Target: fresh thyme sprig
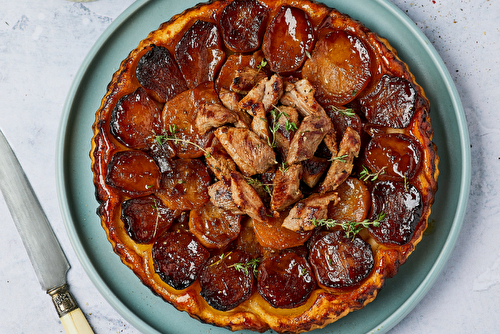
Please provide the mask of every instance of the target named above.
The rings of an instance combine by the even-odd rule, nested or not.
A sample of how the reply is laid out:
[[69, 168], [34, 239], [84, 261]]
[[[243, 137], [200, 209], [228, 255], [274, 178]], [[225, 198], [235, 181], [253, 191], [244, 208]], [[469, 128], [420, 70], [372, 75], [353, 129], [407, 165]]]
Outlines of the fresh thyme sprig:
[[260, 181], [260, 180], [245, 176], [245, 179], [248, 184], [252, 186], [261, 187], [265, 190], [264, 191], [270, 195], [273, 195], [270, 187], [274, 184], [266, 184]]
[[231, 251], [227, 253], [222, 253], [219, 257], [219, 259], [215, 262], [209, 265], [209, 267], [216, 265], [217, 265], [226, 258], [230, 255], [231, 255], [232, 251]]
[[336, 220], [332, 219], [317, 219], [313, 218], [312, 221], [313, 225], [317, 227], [326, 227], [327, 229], [332, 228], [336, 226], [340, 226], [346, 233], [346, 237], [354, 239], [354, 238], [363, 228], [367, 228], [371, 226], [377, 227], [385, 219], [386, 215], [383, 211], [377, 215], [377, 217], [372, 221], [366, 219], [360, 222], [351, 221], [349, 222], [340, 222]]
[[385, 172], [385, 166], [377, 172], [375, 173], [370, 173], [369, 169], [365, 166], [363, 166], [363, 170], [361, 171], [359, 179], [363, 181], [367, 181], [368, 180], [373, 181], [377, 180], [379, 176], [384, 174]]
[[184, 139], [177, 137], [177, 134], [179, 130], [179, 129], [175, 124], [173, 125], [169, 125], [168, 128], [163, 135], [156, 135], [155, 138], [159, 145], [164, 145], [167, 141], [171, 141], [175, 144], [180, 143], [182, 143], [194, 146], [203, 152], [206, 157], [210, 157], [211, 155], [208, 151], [199, 145], [189, 140]]
[[258, 71], [262, 70], [263, 68], [267, 66], [268, 63], [267, 62], [265, 59], [262, 59], [260, 64], [258, 65], [257, 66]]
[[344, 155], [336, 157], [332, 157], [329, 161], [338, 161], [344, 163], [348, 162], [347, 161], [348, 154], [344, 154]]
[[259, 274], [257, 269], [260, 262], [260, 258], [255, 258], [245, 263], [235, 263], [227, 267], [229, 267], [229, 268], [233, 267], [238, 271], [243, 272], [247, 275], [251, 269], [254, 275], [255, 275]]
[[280, 167], [278, 168], [283, 174], [287, 172], [289, 168], [285, 162], [282, 162]]
[[353, 109], [351, 108], [342, 109], [335, 106], [332, 106], [332, 110], [341, 114], [348, 117], [354, 117], [355, 115], [355, 113]]
[[281, 117], [285, 116], [286, 118], [285, 124], [285, 129], [290, 132], [292, 131], [296, 131], [298, 128], [296, 124], [289, 119], [290, 116], [287, 113], [280, 111], [278, 107], [274, 106], [274, 109], [270, 111], [273, 126], [269, 126], [269, 129], [272, 135], [272, 140], [268, 140], [268, 144], [271, 148], [275, 148], [277, 144], [276, 141], [276, 134], [279, 129], [280, 125], [278, 122]]
[[154, 232], [152, 238], [155, 238], [156, 236], [157, 231], [160, 217], [160, 211], [157, 203], [155, 199], [154, 202], [154, 204], [152, 204], [153, 210], [157, 211], [156, 212], [156, 216], [155, 227]]

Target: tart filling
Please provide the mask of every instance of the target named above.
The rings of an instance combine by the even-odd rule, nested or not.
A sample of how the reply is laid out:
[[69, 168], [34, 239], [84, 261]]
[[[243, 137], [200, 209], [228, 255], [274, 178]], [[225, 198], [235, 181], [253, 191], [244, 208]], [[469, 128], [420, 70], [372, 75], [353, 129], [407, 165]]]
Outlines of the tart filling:
[[155, 294], [199, 320], [233, 330], [245, 329], [297, 333], [323, 327], [372, 301], [390, 276], [394, 276], [422, 238], [437, 188], [438, 162], [429, 115], [429, 103], [422, 89], [388, 42], [345, 14], [311, 1], [229, 0], [201, 4], [173, 17], [144, 39], [122, 63], [110, 82], [93, 126], [91, 160], [102, 225], [117, 255]]

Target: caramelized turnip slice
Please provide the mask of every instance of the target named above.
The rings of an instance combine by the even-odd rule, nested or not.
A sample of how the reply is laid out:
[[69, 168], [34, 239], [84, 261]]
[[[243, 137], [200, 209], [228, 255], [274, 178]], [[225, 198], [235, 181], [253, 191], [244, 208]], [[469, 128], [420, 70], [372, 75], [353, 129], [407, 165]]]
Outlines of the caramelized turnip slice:
[[175, 57], [189, 88], [194, 88], [200, 84], [207, 82], [212, 82], [223, 63], [226, 55], [222, 49], [222, 41], [217, 27], [214, 23], [197, 20], [186, 32], [178, 43], [175, 48]]
[[153, 247], [152, 252], [153, 262], [155, 271], [165, 283], [177, 290], [181, 290], [186, 288], [195, 282], [206, 261], [210, 258], [210, 254], [199, 242], [194, 235], [188, 232], [166, 232], [158, 238]]
[[293, 231], [282, 226], [285, 217], [287, 216], [285, 211], [280, 217], [269, 217], [267, 221], [263, 222], [255, 220], [253, 222], [253, 227], [255, 232], [256, 238], [261, 245], [265, 247], [281, 250], [302, 245], [311, 237], [313, 231], [297, 232]]
[[370, 209], [371, 202], [370, 199], [370, 193], [364, 182], [363, 182], [356, 178], [349, 178], [337, 188], [337, 192], [339, 195], [339, 201], [335, 204], [330, 204], [328, 211], [328, 218], [341, 222], [361, 222], [366, 218]]
[[353, 100], [366, 86], [370, 80], [371, 76], [371, 60], [367, 49], [361, 40], [354, 36], [344, 31], [334, 31], [327, 34], [317, 42], [310, 59], [305, 62], [302, 71], [303, 78], [309, 80], [316, 89], [316, 94], [318, 101], [324, 103], [328, 102], [343, 105]]
[[200, 275], [201, 295], [207, 302], [211, 306], [220, 311], [226, 311], [231, 310], [250, 297], [255, 289], [254, 284], [254, 277], [252, 260], [257, 263], [250, 255], [242, 251], [235, 250], [227, 253], [223, 253], [210, 258]]
[[141, 86], [145, 88], [152, 97], [160, 103], [164, 103], [188, 88], [175, 60], [166, 48], [153, 45], [152, 49], [142, 56], [138, 63], [136, 70], [136, 76]]
[[232, 241], [236, 239], [240, 231], [240, 224], [241, 216], [222, 209], [215, 206], [210, 202], [206, 202], [205, 206], [190, 211], [189, 228], [190, 230], [205, 247], [213, 249], [214, 248], [223, 249]]
[[168, 207], [172, 209], [185, 210], [189, 210], [202, 206], [209, 201], [208, 187], [212, 181], [204, 164], [199, 159], [178, 159], [173, 161], [173, 172], [162, 174], [161, 189], [157, 192], [157, 196], [161, 198]]
[[180, 212], [176, 210], [172, 210], [166, 207], [160, 199], [153, 195], [143, 197], [130, 199], [123, 202], [122, 205], [121, 219], [130, 237], [137, 243], [146, 244], [152, 242], [172, 225], [174, 219], [180, 216]]
[[366, 163], [372, 172], [379, 173], [382, 169], [384, 173], [380, 173], [379, 179], [383, 180], [387, 179], [400, 181], [405, 179], [410, 180], [420, 168], [421, 160], [421, 150], [419, 145], [415, 140], [408, 136], [401, 134], [381, 134], [373, 137], [366, 148], [364, 156]]
[[287, 6], [282, 6], [269, 25], [265, 34], [262, 49], [272, 71], [277, 73], [290, 72], [297, 70], [302, 65], [308, 54], [311, 50], [314, 42], [314, 30], [307, 13], [298, 8]]
[[259, 48], [265, 29], [264, 23], [267, 17], [267, 8], [259, 2], [255, 0], [237, 0], [232, 2], [224, 8], [220, 18], [220, 23], [223, 39], [227, 47], [233, 51], [243, 53], [253, 51]]
[[369, 230], [376, 240], [382, 243], [401, 245], [406, 244], [412, 237], [416, 227], [420, 220], [422, 213], [422, 201], [420, 193], [416, 187], [411, 184], [406, 184], [403, 182], [383, 181], [376, 184], [371, 192], [372, 206], [370, 216], [370, 220], [375, 220], [380, 214], [385, 213], [385, 219], [376, 227], [370, 226]]
[[305, 258], [291, 251], [275, 255], [264, 260], [259, 267], [258, 272], [258, 292], [269, 304], [276, 308], [292, 308], [297, 307], [305, 302], [315, 287], [316, 283], [312, 276], [312, 270]]
[[352, 286], [360, 282], [369, 275], [374, 265], [374, 260], [372, 250], [369, 244], [359, 237], [353, 238], [347, 238], [343, 230], [338, 230], [327, 234], [312, 245], [309, 257], [310, 262], [318, 282], [321, 286], [329, 288], [340, 288]]
[[158, 190], [160, 184], [161, 174], [159, 168], [153, 159], [147, 154], [141, 151], [123, 151], [115, 154], [112, 158], [108, 166], [105, 182], [111, 186], [118, 189], [127, 194], [134, 196], [138, 196], [151, 194]]
[[376, 87], [375, 90], [360, 100], [361, 104], [364, 108], [366, 117], [369, 123], [394, 128], [406, 128], [409, 124], [415, 112], [417, 93], [412, 83], [404, 78], [394, 77], [387, 75], [383, 75]]

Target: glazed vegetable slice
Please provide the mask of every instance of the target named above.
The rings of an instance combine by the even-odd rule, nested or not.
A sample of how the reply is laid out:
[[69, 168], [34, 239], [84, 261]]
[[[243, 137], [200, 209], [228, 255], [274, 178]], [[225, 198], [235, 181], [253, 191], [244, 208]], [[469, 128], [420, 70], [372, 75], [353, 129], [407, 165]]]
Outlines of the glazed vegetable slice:
[[225, 58], [225, 53], [222, 48], [222, 40], [217, 25], [201, 20], [197, 20], [186, 32], [175, 48], [175, 56], [176, 60], [189, 88], [194, 88], [203, 83], [208, 82], [213, 82], [215, 77], [223, 63]]
[[190, 211], [189, 226], [190, 230], [205, 247], [212, 249], [216, 248], [223, 249], [231, 242], [236, 239], [240, 231], [240, 227], [241, 215], [236, 215], [230, 212], [214, 206], [211, 202], [207, 202], [205, 206]]
[[333, 103], [337, 105], [344, 105], [351, 101], [364, 89], [371, 79], [371, 60], [367, 49], [362, 41], [355, 36], [345, 31], [334, 31], [327, 34], [317, 42], [310, 59], [306, 61], [303, 67], [302, 72], [303, 77], [311, 82], [316, 89], [317, 98], [320, 103]]
[[266, 27], [264, 23], [267, 17], [267, 8], [259, 2], [255, 0], [238, 0], [232, 2], [224, 8], [220, 18], [220, 24], [223, 39], [227, 47], [233, 51], [242, 53], [254, 51], [260, 47], [261, 43]]
[[165, 231], [169, 229], [176, 217], [180, 216], [180, 212], [176, 210], [172, 210], [165, 206], [161, 200], [153, 195], [143, 197], [130, 199], [123, 202], [122, 207], [121, 218], [130, 237], [135, 241], [142, 244], [146, 244], [152, 242]]
[[375, 124], [395, 128], [404, 128], [408, 126], [415, 112], [416, 101], [417, 95], [412, 83], [405, 79], [388, 75], [383, 75], [373, 92], [360, 100], [361, 104], [364, 108], [366, 117], [369, 122]]
[[400, 245], [404, 245], [410, 240], [421, 217], [422, 211], [422, 201], [420, 193], [416, 187], [411, 184], [405, 184], [404, 182], [385, 181], [376, 183], [371, 193], [372, 207], [370, 215], [371, 219], [375, 217], [381, 213], [385, 213], [385, 219], [376, 227], [370, 227], [371, 234], [381, 243]]
[[113, 187], [118, 189], [127, 194], [134, 196], [148, 195], [153, 193], [159, 189], [161, 176], [159, 168], [151, 157], [142, 151], [133, 150], [131, 151], [124, 151], [116, 153], [112, 158], [108, 166], [108, 173], [106, 177], [106, 183]]
[[319, 284], [324, 287], [329, 288], [339, 288], [350, 287], [360, 282], [369, 275], [374, 266], [374, 260], [371, 247], [362, 239], [358, 237], [352, 238], [348, 238], [343, 231], [338, 230], [327, 234], [313, 244], [310, 251], [309, 260]]
[[421, 165], [421, 149], [414, 139], [404, 134], [381, 134], [373, 137], [369, 143], [365, 151], [364, 158], [368, 166], [372, 172], [376, 173], [383, 170], [383, 174], [379, 175], [381, 180], [388, 179], [398, 181], [405, 180], [410, 180], [418, 171]]
[[167, 48], [153, 45], [151, 49], [140, 58], [136, 70], [136, 76], [139, 82], [155, 100], [162, 104], [188, 88], [175, 60]]
[[252, 263], [258, 264], [257, 259], [252, 259], [248, 253], [236, 250], [214, 256], [209, 259], [200, 276], [201, 296], [206, 300], [209, 305], [218, 310], [223, 311], [227, 311], [234, 308], [250, 297], [255, 289], [254, 280], [254, 271]]
[[210, 257], [210, 253], [201, 245], [194, 235], [188, 232], [165, 232], [155, 243], [152, 250], [152, 254], [155, 271], [163, 281], [177, 290], [182, 290], [194, 283], [208, 258]]
[[308, 15], [301, 9], [289, 6], [282, 6], [269, 25], [265, 34], [262, 49], [272, 71], [277, 73], [290, 72], [297, 70], [302, 65], [308, 54], [311, 50], [314, 42], [314, 31]]
[[291, 251], [264, 259], [258, 269], [258, 293], [275, 308], [291, 308], [299, 306], [305, 302], [315, 287], [316, 283], [313, 278], [311, 268], [305, 258]]

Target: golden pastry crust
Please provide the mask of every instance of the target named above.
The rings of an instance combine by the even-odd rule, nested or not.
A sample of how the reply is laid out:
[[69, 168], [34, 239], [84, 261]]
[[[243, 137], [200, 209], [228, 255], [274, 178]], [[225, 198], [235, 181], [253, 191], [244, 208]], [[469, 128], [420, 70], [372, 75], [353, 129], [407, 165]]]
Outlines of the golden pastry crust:
[[[165, 282], [156, 271], [153, 256], [155, 234], [151, 242], [142, 244], [135, 242], [130, 236], [121, 217], [123, 202], [139, 196], [126, 192], [110, 183], [109, 176], [114, 155], [119, 152], [135, 151], [113, 136], [111, 129], [112, 113], [122, 98], [135, 92], [141, 85], [136, 75], [137, 66], [142, 57], [154, 47], [164, 47], [174, 56], [176, 47], [190, 27], [198, 20], [213, 24], [220, 30], [219, 22], [223, 11], [232, 1], [226, 0], [197, 5], [163, 23], [137, 46], [122, 63], [118, 71], [114, 74], [95, 119], [91, 153], [92, 167], [102, 225], [114, 250], [125, 264], [155, 293], [177, 308], [204, 322], [233, 330], [248, 329], [262, 332], [270, 328], [278, 332], [289, 332], [298, 333], [320, 328], [341, 318], [350, 312], [361, 309], [375, 298], [387, 278], [394, 276], [422, 238], [437, 188], [438, 162], [429, 113], [429, 103], [421, 86], [417, 84], [406, 64], [401, 61], [387, 41], [348, 16], [318, 3], [305, 0], [258, 1], [268, 12], [263, 24], [267, 28], [283, 6], [298, 8], [307, 14], [314, 31], [316, 43], [329, 34], [340, 32], [353, 36], [366, 47], [370, 58], [369, 79], [350, 101], [341, 103], [362, 111], [364, 101], [368, 104], [384, 77], [403, 78], [411, 83], [416, 95], [414, 111], [407, 123], [400, 127], [395, 127], [363, 121], [364, 142], [377, 135], [394, 134], [404, 135], [415, 139], [421, 150], [420, 167], [410, 180], [403, 179], [417, 189], [421, 197], [421, 214], [409, 238], [400, 244], [382, 241], [371, 229], [363, 229], [358, 236], [371, 246], [373, 254], [373, 267], [368, 275], [359, 282], [347, 287], [329, 287], [319, 284], [313, 290], [305, 302], [293, 308], [277, 308], [272, 306], [255, 289], [250, 298], [228, 311], [217, 310], [208, 304], [200, 293], [202, 289], [198, 278], [186, 288], [177, 290]], [[331, 97], [326, 93], [322, 95], [316, 88], [318, 101], [326, 110], [331, 104]], [[360, 153], [351, 175], [358, 177], [364, 153]], [[234, 52], [223, 46], [224, 53], [222, 64]], [[160, 191], [155, 185], [148, 193], [143, 191], [140, 196], [156, 194]], [[310, 67], [314, 53], [312, 48], [304, 62]], [[375, 182], [366, 181], [367, 188], [373, 190]], [[291, 74], [297, 79], [302, 78], [299, 70]], [[153, 93], [145, 87], [146, 94], [154, 101]], [[158, 108], [162, 109], [166, 101], [156, 101]], [[190, 208], [170, 208], [174, 210], [189, 212]], [[175, 228], [184, 226], [179, 217]], [[215, 69], [212, 81], [216, 80], [219, 69]], [[263, 256], [274, 251], [265, 248]], [[243, 218], [241, 225], [248, 224], [248, 218]], [[195, 79], [191, 85], [198, 83]], [[225, 248], [226, 253], [231, 249]]]

